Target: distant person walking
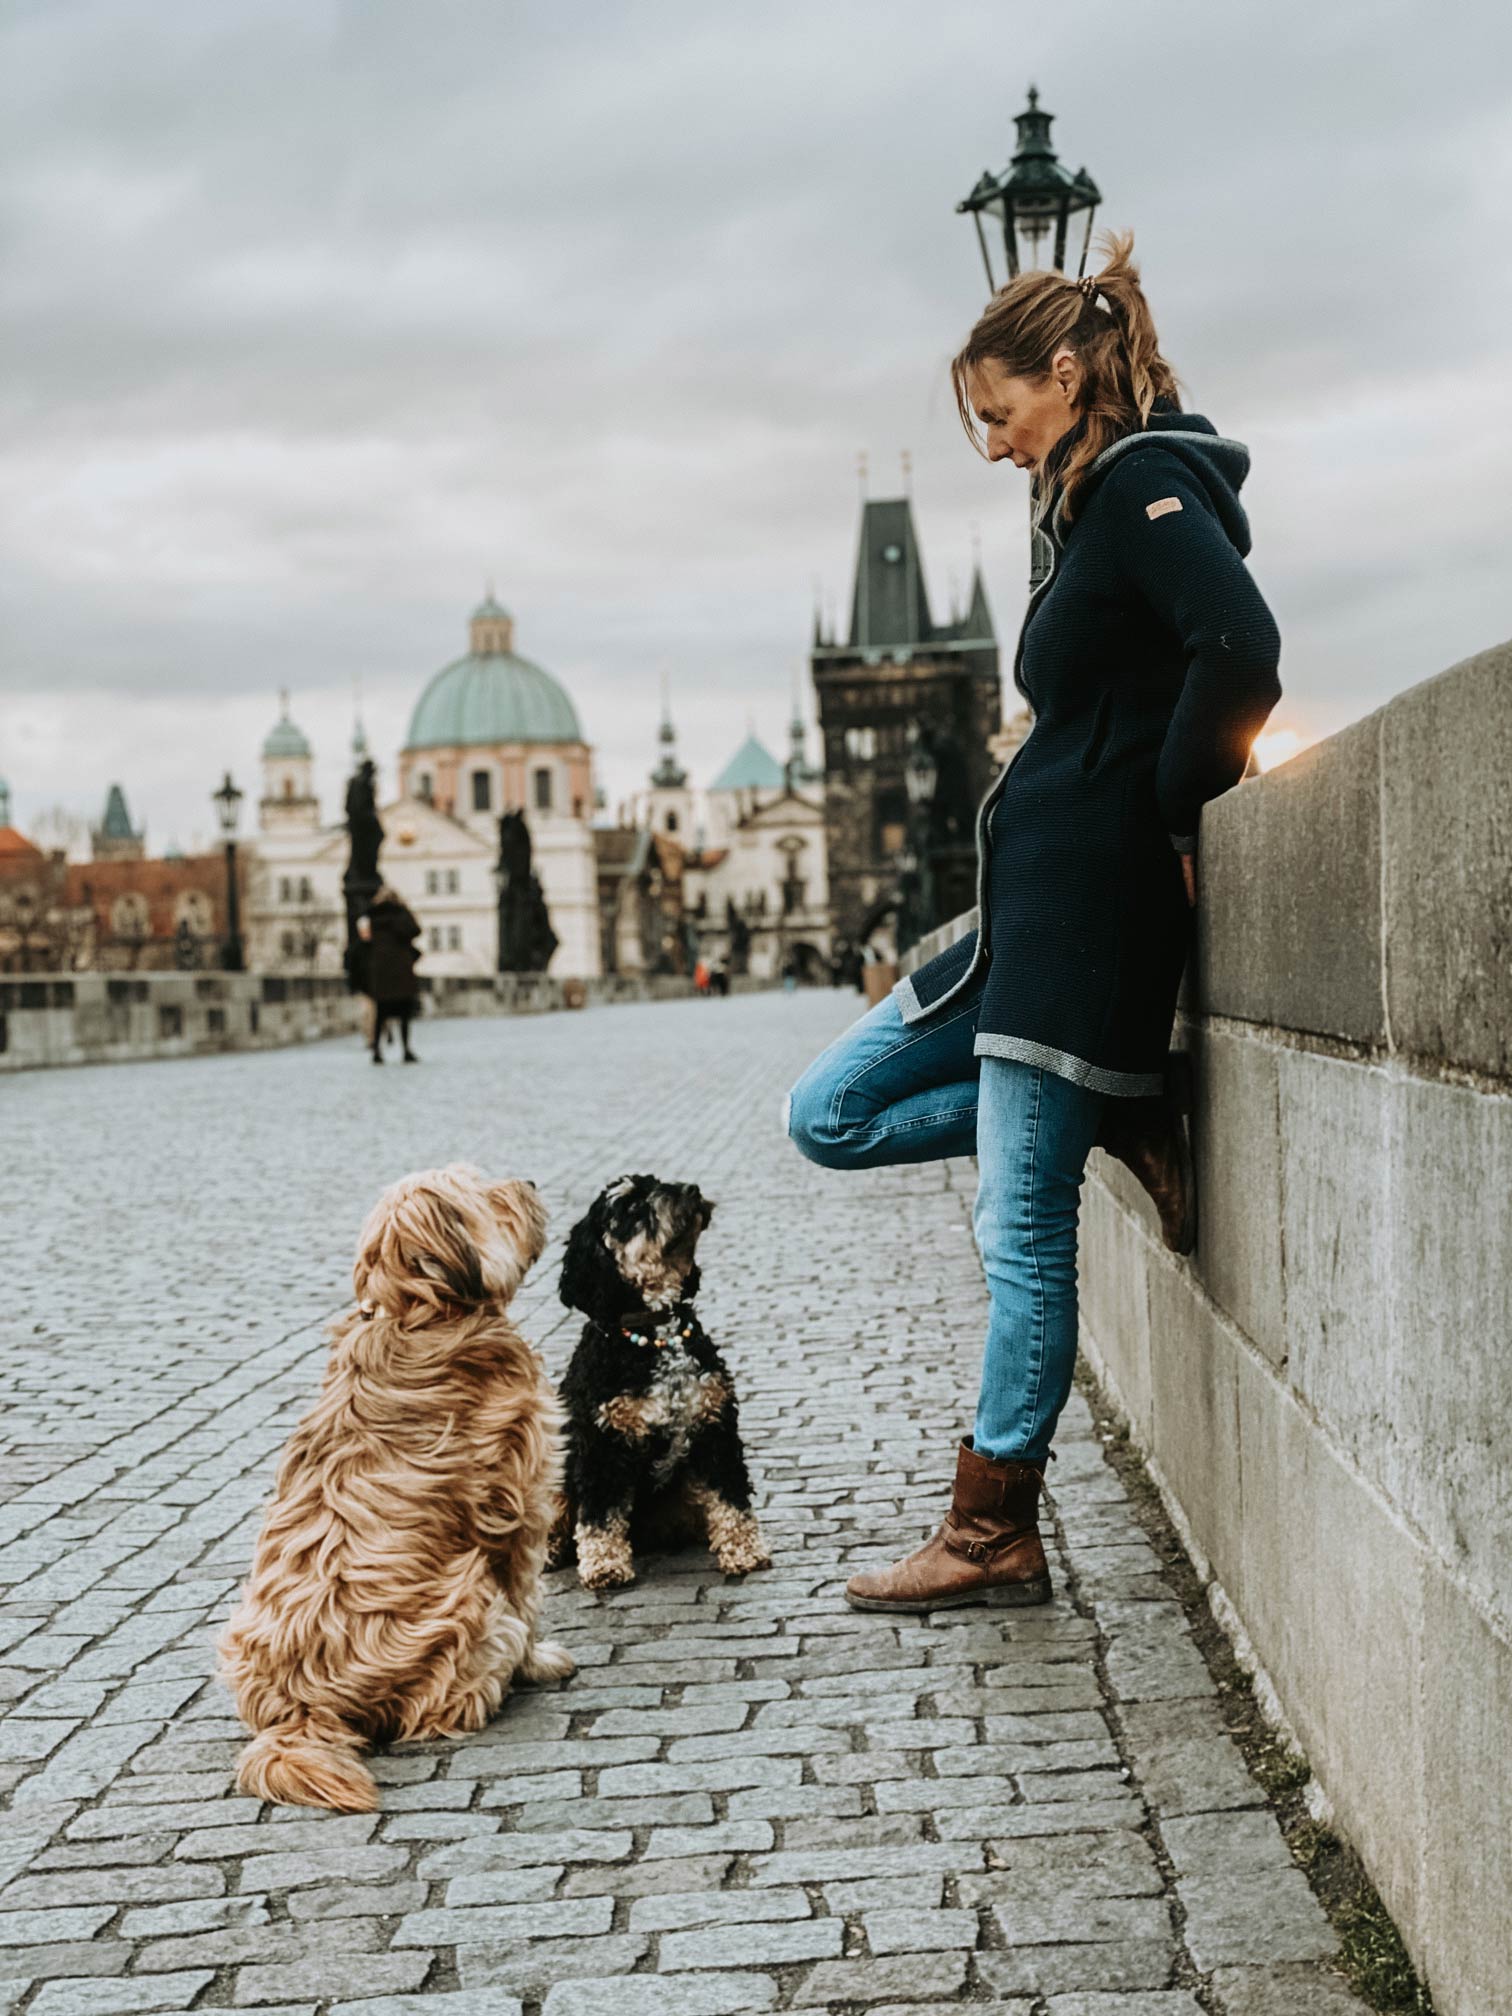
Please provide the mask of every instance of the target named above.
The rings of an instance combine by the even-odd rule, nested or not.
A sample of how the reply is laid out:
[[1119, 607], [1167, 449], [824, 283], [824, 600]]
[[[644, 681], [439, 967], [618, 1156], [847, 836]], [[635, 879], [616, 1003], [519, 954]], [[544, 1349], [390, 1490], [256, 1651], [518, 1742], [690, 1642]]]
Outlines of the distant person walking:
[[367, 971], [368, 989], [373, 1001], [372, 1062], [381, 1065], [383, 1037], [391, 1021], [399, 1023], [404, 1063], [419, 1062], [410, 1044], [410, 1028], [419, 1008], [419, 989], [416, 974], [417, 950], [422, 927], [394, 889], [385, 884], [380, 887], [359, 927], [368, 943]]
[[987, 1599], [1040, 1603], [1051, 1595], [1037, 1503], [1057, 1421], [1070, 1389], [1077, 1344], [1077, 1221], [1085, 1161], [1096, 1144], [1126, 1160], [1157, 1201], [1168, 1245], [1190, 1249], [1193, 1195], [1186, 1130], [1166, 1065], [1177, 991], [1189, 944], [1201, 807], [1242, 777], [1253, 741], [1279, 696], [1277, 626], [1244, 564], [1251, 537], [1239, 495], [1249, 451], [1179, 405], [1176, 375], [1161, 354], [1127, 235], [1112, 238], [1104, 271], [1077, 281], [1050, 269], [1022, 273], [995, 295], [951, 367], [963, 425], [989, 458], [1032, 473], [1036, 568], [1014, 664], [1015, 683], [1034, 711], [1033, 729], [977, 811], [978, 928], [899, 983], [811, 1065], [788, 1097], [787, 1130], [804, 1155], [828, 1167], [849, 1169], [977, 1154], [980, 1174], [973, 1221], [991, 1300], [974, 1432], [958, 1445], [953, 1503], [937, 1535], [907, 1560], [853, 1577], [845, 1593], [856, 1608], [914, 1611]]

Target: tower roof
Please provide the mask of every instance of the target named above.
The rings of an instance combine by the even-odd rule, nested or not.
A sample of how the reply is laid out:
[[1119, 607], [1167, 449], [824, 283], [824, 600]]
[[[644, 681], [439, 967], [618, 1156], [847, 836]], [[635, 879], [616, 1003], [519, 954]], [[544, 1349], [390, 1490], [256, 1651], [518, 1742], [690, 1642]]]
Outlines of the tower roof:
[[747, 789], [782, 789], [786, 783], [783, 768], [752, 732], [745, 740], [709, 788], [712, 792], [735, 791]]
[[123, 790], [118, 784], [112, 783], [109, 788], [100, 833], [104, 839], [118, 841], [132, 841], [138, 837], [131, 825]]
[[263, 742], [261, 752], [263, 760], [292, 759], [311, 759], [313, 752], [308, 740], [289, 716], [289, 693], [285, 690], [280, 694], [281, 716]]
[[667, 789], [682, 789], [687, 783], [687, 773], [678, 760], [676, 752], [676, 731], [672, 719], [664, 683], [663, 710], [658, 735], [660, 754], [650, 780], [654, 788]]
[[867, 500], [863, 506], [849, 642], [852, 648], [900, 648], [927, 642], [934, 633], [909, 498]]

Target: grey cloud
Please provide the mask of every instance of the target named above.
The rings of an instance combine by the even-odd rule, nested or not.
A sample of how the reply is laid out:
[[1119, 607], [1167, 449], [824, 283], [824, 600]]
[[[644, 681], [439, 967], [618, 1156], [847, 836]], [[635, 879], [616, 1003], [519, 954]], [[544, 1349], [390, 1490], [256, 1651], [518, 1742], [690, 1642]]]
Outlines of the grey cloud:
[[[287, 681], [334, 721], [358, 675], [401, 726], [408, 695], [458, 648], [465, 611], [490, 571], [520, 620], [522, 646], [569, 682], [616, 796], [646, 767], [663, 671], [670, 677], [695, 765], [720, 762], [753, 706], [769, 739], [781, 731], [816, 574], [844, 606], [854, 531], [856, 450], [870, 449], [876, 490], [895, 489], [898, 450], [913, 450], [922, 534], [938, 601], [981, 525], [998, 622], [1010, 644], [1022, 602], [1024, 499], [1018, 479], [977, 465], [958, 435], [944, 368], [982, 293], [970, 227], [951, 208], [984, 164], [1002, 164], [1028, 81], [1040, 83], [1066, 159], [1088, 164], [1108, 195], [1102, 222], [1132, 222], [1165, 342], [1197, 407], [1255, 444], [1256, 569], [1280, 616], [1295, 679], [1283, 707], [1316, 733], [1436, 669], [1453, 638], [1489, 642], [1508, 628], [1501, 580], [1465, 533], [1508, 520], [1509, 477], [1477, 449], [1475, 413], [1509, 377], [1505, 307], [1485, 269], [1506, 237], [1512, 134], [1506, 16], [1487, 0], [1435, 18], [1426, 5], [1084, 8], [1011, 14], [957, 1], [717, 9], [687, 5], [250, 4], [83, 0], [10, 9], [0, 41], [1, 422], [0, 502], [11, 565], [3, 613], [0, 763], [26, 804], [70, 793], [91, 808], [110, 774], [153, 776], [160, 832], [200, 801], [139, 735], [132, 695], [175, 696], [204, 748]], [[1363, 400], [1376, 427], [1413, 442], [1398, 512], [1381, 512], [1381, 472], [1340, 425]], [[1424, 382], [1450, 362], [1468, 386], [1458, 405]]]

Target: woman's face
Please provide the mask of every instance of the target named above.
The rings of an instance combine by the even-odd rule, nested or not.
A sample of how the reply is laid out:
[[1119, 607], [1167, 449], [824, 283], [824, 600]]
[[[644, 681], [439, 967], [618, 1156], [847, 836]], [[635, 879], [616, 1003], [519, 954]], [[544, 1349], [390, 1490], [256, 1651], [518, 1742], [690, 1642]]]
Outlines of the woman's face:
[[1074, 396], [1079, 381], [1074, 353], [1067, 348], [1057, 352], [1043, 381], [1010, 375], [999, 361], [987, 358], [970, 370], [967, 387], [972, 406], [985, 430], [987, 458], [995, 462], [1008, 458], [1019, 469], [1036, 470], [1050, 449], [1075, 422], [1079, 413]]

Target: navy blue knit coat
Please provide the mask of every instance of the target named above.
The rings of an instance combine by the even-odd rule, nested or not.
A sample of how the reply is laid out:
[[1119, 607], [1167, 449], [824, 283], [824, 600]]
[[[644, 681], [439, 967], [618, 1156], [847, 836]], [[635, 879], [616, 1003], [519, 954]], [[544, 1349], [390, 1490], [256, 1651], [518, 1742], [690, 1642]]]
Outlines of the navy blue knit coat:
[[1159, 400], [1146, 428], [1117, 438], [1093, 461], [1068, 526], [1055, 477], [1082, 425], [1058, 441], [1045, 465], [1046, 517], [1037, 531], [1037, 575], [1015, 654], [1014, 681], [1034, 710], [1034, 728], [986, 794], [977, 813], [978, 929], [898, 983], [894, 993], [907, 1024], [968, 1012], [975, 1016], [975, 1054], [1033, 1062], [1096, 1091], [1134, 1097], [1159, 1091], [1192, 924], [1179, 855], [1195, 849], [1203, 804], [1239, 782], [1253, 741], [1279, 697], [1277, 627], [1244, 563], [1251, 537], [1238, 492], [1250, 464], [1245, 446], [1218, 436], [1210, 421]]

